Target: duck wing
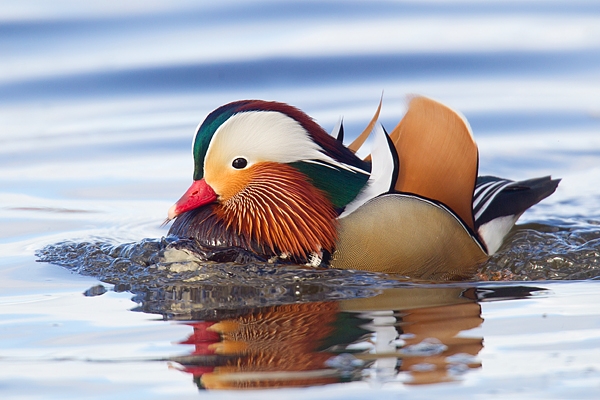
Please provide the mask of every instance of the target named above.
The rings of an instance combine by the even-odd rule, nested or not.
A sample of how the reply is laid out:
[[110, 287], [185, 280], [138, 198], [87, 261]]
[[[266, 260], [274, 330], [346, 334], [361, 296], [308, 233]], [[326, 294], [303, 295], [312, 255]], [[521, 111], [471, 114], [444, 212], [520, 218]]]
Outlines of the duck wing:
[[396, 191], [415, 194], [444, 204], [461, 218], [468, 227], [474, 230], [475, 226], [472, 208], [472, 202], [478, 167], [478, 150], [467, 121], [457, 112], [433, 100], [423, 97], [414, 97], [410, 102], [405, 116], [389, 135], [395, 146], [399, 160], [398, 177], [395, 186]]

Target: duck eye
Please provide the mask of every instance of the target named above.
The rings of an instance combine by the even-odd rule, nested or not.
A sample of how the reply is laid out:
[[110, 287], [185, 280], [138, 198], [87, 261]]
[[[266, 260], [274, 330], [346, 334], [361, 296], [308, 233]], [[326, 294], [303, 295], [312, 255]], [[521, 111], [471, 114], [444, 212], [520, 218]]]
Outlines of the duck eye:
[[233, 160], [232, 165], [234, 168], [238, 169], [242, 169], [246, 167], [248, 163], [246, 159], [244, 158], [237, 158]]

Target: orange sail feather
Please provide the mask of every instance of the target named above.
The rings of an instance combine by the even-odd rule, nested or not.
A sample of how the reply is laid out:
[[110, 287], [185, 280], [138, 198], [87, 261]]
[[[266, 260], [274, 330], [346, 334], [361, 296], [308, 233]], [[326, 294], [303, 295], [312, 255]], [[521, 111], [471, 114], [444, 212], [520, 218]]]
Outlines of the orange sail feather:
[[399, 173], [395, 189], [402, 192], [411, 193], [441, 202], [457, 214], [470, 228], [475, 229], [472, 210], [472, 201], [478, 169], [478, 150], [466, 120], [453, 110], [433, 100], [423, 97], [415, 97], [410, 101], [408, 110], [403, 119], [390, 134], [399, 155]]

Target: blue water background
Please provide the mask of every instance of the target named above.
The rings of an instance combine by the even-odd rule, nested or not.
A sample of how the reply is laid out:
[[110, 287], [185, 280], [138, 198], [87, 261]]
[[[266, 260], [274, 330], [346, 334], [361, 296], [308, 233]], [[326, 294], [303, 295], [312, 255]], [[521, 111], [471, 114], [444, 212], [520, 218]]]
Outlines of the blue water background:
[[[168, 208], [191, 183], [192, 163], [190, 147], [194, 129], [209, 111], [227, 102], [248, 97], [283, 101], [300, 107], [330, 131], [343, 116], [348, 139], [362, 131], [383, 95], [382, 123], [390, 130], [402, 118], [408, 94], [421, 94], [435, 98], [463, 113], [469, 120], [480, 149], [480, 172], [518, 179], [551, 174], [564, 179], [555, 194], [522, 216], [522, 221], [561, 225], [598, 226], [600, 219], [600, 3], [594, 1], [284, 1], [97, 1], [26, 1], [0, 1], [0, 325], [0, 395], [4, 398], [156, 398], [239, 397], [238, 393], [198, 393], [187, 375], [153, 359], [184, 352], [171, 344], [189, 334], [186, 326], [166, 323], [154, 315], [128, 311], [136, 306], [128, 292], [83, 298], [82, 292], [99, 282], [52, 265], [35, 263], [34, 250], [62, 240], [99, 239], [116, 243], [164, 236], [168, 229], [160, 226]], [[285, 391], [290, 398], [436, 397], [593, 398], [600, 392], [600, 326], [597, 282], [545, 285], [554, 294], [524, 301], [483, 304], [483, 326], [464, 335], [484, 335], [483, 369], [469, 374], [461, 383], [414, 388], [397, 384], [373, 386], [357, 384]], [[252, 392], [247, 397], [280, 397], [279, 392]]]

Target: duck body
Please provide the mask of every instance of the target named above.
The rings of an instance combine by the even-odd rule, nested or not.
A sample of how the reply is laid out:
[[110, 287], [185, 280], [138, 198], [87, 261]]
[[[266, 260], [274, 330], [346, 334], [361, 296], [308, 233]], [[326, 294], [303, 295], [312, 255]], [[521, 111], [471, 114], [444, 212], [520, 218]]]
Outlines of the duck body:
[[[175, 219], [169, 233], [176, 236], [193, 238], [203, 245], [218, 247], [238, 247], [265, 259], [281, 259], [297, 263], [400, 274], [414, 278], [447, 280], [469, 278], [499, 248], [504, 237], [525, 210], [554, 192], [559, 182], [548, 177], [519, 182], [492, 177], [477, 177], [478, 152], [467, 122], [458, 114], [437, 102], [423, 97], [416, 97], [410, 103], [407, 113], [397, 127], [388, 135], [376, 122], [379, 110], [363, 134], [348, 147], [343, 144], [343, 127], [339, 126], [336, 138], [329, 135], [303, 112], [286, 104], [253, 100], [230, 103], [212, 112], [198, 128], [193, 147], [195, 165], [193, 185], [169, 211], [169, 219]], [[361, 160], [354, 153], [369, 134], [374, 136], [372, 152], [368, 160]]]

